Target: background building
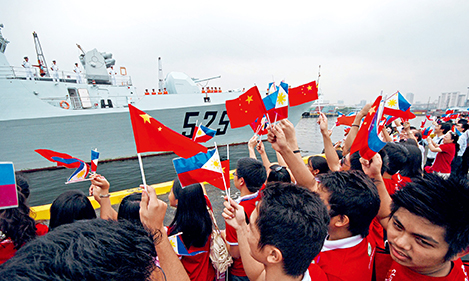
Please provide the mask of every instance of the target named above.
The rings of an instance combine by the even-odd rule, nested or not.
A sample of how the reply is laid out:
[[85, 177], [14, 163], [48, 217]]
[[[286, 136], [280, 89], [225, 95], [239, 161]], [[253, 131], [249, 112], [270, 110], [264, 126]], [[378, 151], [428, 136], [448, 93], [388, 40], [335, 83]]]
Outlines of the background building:
[[410, 104], [413, 104], [414, 94], [412, 93], [407, 93], [405, 96], [405, 97]]
[[457, 107], [465, 107], [467, 103], [467, 93], [463, 94], [459, 92], [450, 92], [446, 93], [443, 93], [439, 96], [438, 101], [438, 109], [442, 109], [443, 110], [448, 108]]

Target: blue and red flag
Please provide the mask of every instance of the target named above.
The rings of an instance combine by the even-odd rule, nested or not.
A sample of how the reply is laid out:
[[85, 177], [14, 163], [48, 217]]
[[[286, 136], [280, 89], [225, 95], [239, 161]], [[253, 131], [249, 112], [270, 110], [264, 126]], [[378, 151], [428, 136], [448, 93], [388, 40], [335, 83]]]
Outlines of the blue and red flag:
[[431, 127], [429, 127], [425, 128], [422, 132], [422, 139], [426, 139], [431, 134], [433, 130]]
[[99, 157], [100, 153], [96, 150], [91, 150], [91, 173], [96, 173], [97, 169], [98, 161], [99, 161]]
[[[184, 187], [196, 183], [205, 182], [205, 181], [225, 191], [225, 187], [223, 183], [223, 175], [224, 173], [222, 163], [221, 163], [217, 149], [212, 149], [205, 153], [199, 153], [189, 158], [177, 158], [173, 159], [173, 164], [182, 187]], [[222, 180], [220, 185], [220, 181], [213, 181], [218, 178]]]
[[203, 253], [208, 252], [206, 251], [194, 251], [189, 253], [183, 242], [182, 238], [181, 237], [182, 233], [178, 233], [176, 234], [168, 237], [168, 238], [173, 249], [177, 255], [184, 256], [194, 256]]
[[396, 92], [396, 93], [392, 95], [388, 98], [386, 99], [383, 113], [389, 115], [403, 118], [408, 119], [412, 119], [416, 117], [410, 110], [411, 104], [404, 98], [400, 92]]
[[379, 131], [378, 132], [379, 125], [383, 112], [384, 101], [382, 103], [382, 96], [379, 96], [375, 101], [372, 106], [365, 118], [350, 149], [350, 154], [352, 154], [359, 150], [361, 157], [370, 160], [386, 143], [382, 142], [378, 135]]
[[212, 139], [216, 134], [216, 130], [200, 125], [195, 127], [194, 134], [192, 139], [194, 142], [201, 143], [206, 142]]
[[89, 166], [84, 161], [66, 154], [46, 149], [37, 149], [35, 151], [50, 161], [57, 163], [58, 166], [63, 166], [67, 168], [76, 169], [74, 173], [71, 175], [67, 181], [67, 183], [81, 181], [85, 179], [89, 172]]
[[280, 85], [275, 92], [270, 94], [262, 99], [263, 100], [268, 117], [267, 117], [270, 122], [274, 122], [279, 120], [288, 118], [288, 84], [281, 82]]
[[251, 127], [254, 132], [255, 133], [259, 135], [265, 135], [268, 133], [267, 128], [269, 124], [269, 123], [265, 115], [261, 118], [256, 119], [253, 123], [250, 124]]
[[14, 167], [12, 162], [2, 162], [0, 165], [0, 209], [14, 208], [18, 206], [18, 191], [17, 191]]

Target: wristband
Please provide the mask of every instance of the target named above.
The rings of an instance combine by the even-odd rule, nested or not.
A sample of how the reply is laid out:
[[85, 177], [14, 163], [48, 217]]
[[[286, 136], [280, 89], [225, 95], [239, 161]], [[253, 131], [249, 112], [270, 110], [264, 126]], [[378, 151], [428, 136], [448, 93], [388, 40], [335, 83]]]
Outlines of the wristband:
[[300, 150], [294, 150], [293, 153], [296, 153], [294, 154], [299, 153], [300, 153]]
[[355, 127], [359, 128], [359, 125], [356, 124], [352, 124], [351, 127]]
[[105, 195], [99, 195], [100, 198], [108, 198], [112, 195], [109, 193]]

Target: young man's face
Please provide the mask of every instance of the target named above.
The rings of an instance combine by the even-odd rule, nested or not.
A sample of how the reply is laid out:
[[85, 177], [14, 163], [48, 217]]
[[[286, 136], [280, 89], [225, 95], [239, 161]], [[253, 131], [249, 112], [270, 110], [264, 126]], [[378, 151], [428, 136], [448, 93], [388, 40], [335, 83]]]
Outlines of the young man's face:
[[268, 256], [263, 254], [263, 250], [266, 250], [264, 249], [259, 249], [258, 245], [259, 243], [260, 237], [260, 233], [258, 228], [256, 222], [258, 215], [258, 208], [256, 205], [256, 207], [253, 212], [252, 212], [249, 220], [250, 220], [248, 227], [247, 239], [250, 247], [250, 253], [253, 258], [258, 261], [262, 263], [265, 263], [267, 257]]
[[434, 276], [444, 272], [448, 273], [451, 267], [451, 262], [443, 260], [450, 247], [444, 239], [445, 232], [444, 228], [433, 224], [425, 218], [413, 214], [406, 209], [401, 207], [394, 214], [389, 221], [387, 231], [387, 233], [391, 256], [396, 262], [413, 270], [418, 273], [425, 275]]

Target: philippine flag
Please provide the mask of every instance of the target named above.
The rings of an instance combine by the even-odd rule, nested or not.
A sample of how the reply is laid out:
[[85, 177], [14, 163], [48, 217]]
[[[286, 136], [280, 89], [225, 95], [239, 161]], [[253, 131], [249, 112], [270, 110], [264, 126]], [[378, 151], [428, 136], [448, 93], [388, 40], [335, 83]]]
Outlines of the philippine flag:
[[411, 104], [404, 98], [400, 92], [396, 92], [396, 93], [387, 98], [385, 103], [384, 110], [383, 114], [400, 117], [408, 119], [412, 119], [416, 117], [415, 116], [410, 110]]
[[213, 138], [216, 134], [216, 131], [207, 127], [200, 125], [201, 126], [196, 126], [196, 129], [194, 130], [193, 141], [199, 143], [206, 142]]
[[89, 166], [84, 162], [80, 162], [80, 164], [79, 168], [74, 171], [74, 172], [69, 178], [66, 183], [66, 184], [83, 181], [85, 180], [89, 172]]
[[223, 170], [222, 166], [217, 149], [213, 149], [205, 153], [199, 153], [192, 157], [186, 159], [184, 158], [179, 158], [173, 159], [173, 164], [179, 179], [182, 186], [183, 187], [196, 183], [204, 182], [206, 181], [210, 183], [213, 179], [222, 178], [223, 176]]
[[368, 146], [366, 146], [360, 150], [360, 155], [365, 159], [369, 160], [384, 147], [386, 143], [381, 140], [379, 136], [380, 131], [379, 129], [379, 123], [381, 119], [383, 113], [384, 101], [381, 101], [377, 111], [373, 118], [369, 128], [368, 137]]
[[16, 186], [16, 181], [15, 176], [14, 167], [12, 162], [1, 162], [0, 165], [0, 209], [4, 209], [18, 207], [18, 192]]
[[97, 169], [98, 161], [99, 161], [99, 157], [100, 153], [96, 150], [91, 150], [91, 173], [96, 173]]
[[204, 253], [207, 251], [196, 251], [189, 253], [184, 244], [181, 237], [182, 233], [178, 233], [176, 234], [168, 237], [168, 238], [173, 249], [177, 255], [184, 256], [194, 256], [198, 254]]
[[274, 122], [283, 119], [288, 118], [288, 84], [281, 82], [280, 85], [274, 93], [268, 95], [267, 97], [263, 98], [263, 101], [267, 112], [268, 118], [272, 122]]
[[432, 127], [426, 127], [428, 128], [424, 128], [426, 129], [422, 131], [422, 139], [426, 139], [432, 132], [434, 130], [430, 128]]
[[252, 129], [254, 132], [255, 133], [259, 135], [265, 135], [268, 133], [267, 128], [269, 124], [269, 123], [265, 115], [261, 118], [258, 118], [257, 120], [250, 124], [250, 125]]

